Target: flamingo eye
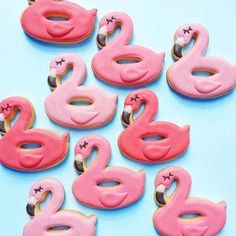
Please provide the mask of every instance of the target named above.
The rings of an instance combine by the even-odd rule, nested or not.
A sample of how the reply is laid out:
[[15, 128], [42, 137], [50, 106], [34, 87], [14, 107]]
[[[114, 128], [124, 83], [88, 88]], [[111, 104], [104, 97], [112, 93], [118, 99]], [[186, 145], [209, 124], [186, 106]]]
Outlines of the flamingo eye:
[[174, 176], [171, 172], [166, 176], [163, 175], [163, 179], [166, 180], [166, 179], [170, 180], [172, 176], [173, 178]]
[[109, 24], [110, 23], [114, 23], [112, 22], [116, 20], [116, 19], [113, 15], [110, 19], [106, 19], [106, 23]]
[[133, 101], [137, 102], [137, 101], [140, 97], [137, 95], [134, 96], [136, 97], [131, 97], [131, 103]]
[[85, 141], [84, 140], [84, 144], [80, 145], [82, 144], [79, 145], [80, 149], [84, 149], [82, 148], [86, 149], [86, 148], [89, 143]]
[[5, 111], [9, 111], [7, 110], [11, 108], [11, 107], [8, 103], [6, 107], [1, 107], [2, 112]]
[[60, 61], [56, 61], [56, 65], [62, 65], [63, 62], [65, 62], [65, 59], [63, 58], [62, 57]]
[[40, 186], [39, 188], [35, 189], [34, 190], [36, 195], [39, 191], [40, 192], [44, 189]]
[[188, 34], [192, 31], [194, 30], [189, 26], [189, 28], [187, 29], [183, 29], [184, 34], [188, 33]]

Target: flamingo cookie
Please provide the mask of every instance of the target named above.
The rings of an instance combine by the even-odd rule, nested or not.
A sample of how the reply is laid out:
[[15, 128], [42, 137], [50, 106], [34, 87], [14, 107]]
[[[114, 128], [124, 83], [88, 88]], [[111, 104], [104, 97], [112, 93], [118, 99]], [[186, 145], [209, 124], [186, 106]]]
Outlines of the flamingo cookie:
[[[128, 45], [132, 37], [133, 31], [133, 24], [131, 18], [127, 14], [120, 12], [112, 12], [103, 17], [100, 23], [100, 28], [97, 37], [97, 44], [102, 50], [95, 55], [92, 61], [92, 68], [96, 76], [100, 79], [109, 83], [122, 86], [128, 86], [141, 85], [149, 83], [156, 79], [160, 74], [162, 69], [164, 57], [164, 53], [160, 53], [158, 54], [146, 48], [139, 46]], [[108, 35], [111, 35], [119, 25], [121, 29], [119, 36], [111, 42], [108, 43]], [[134, 63], [122, 63], [122, 61], [129, 61]]]
[[[236, 85], [236, 66], [231, 64], [220, 58], [210, 57], [204, 56], [209, 42], [209, 36], [207, 30], [202, 25], [196, 24], [188, 24], [179, 28], [176, 32], [174, 46], [172, 52], [173, 58], [178, 61], [168, 69], [167, 76], [167, 80], [170, 86], [179, 93], [189, 97], [205, 99], [222, 96], [231, 91]], [[183, 56], [182, 49], [189, 44], [192, 38], [196, 39], [195, 43], [192, 48], [187, 54]], [[201, 71], [209, 72], [210, 76], [201, 76], [193, 73]]]
[[[125, 100], [125, 107], [122, 116], [122, 122], [127, 127], [120, 135], [118, 139], [118, 144], [121, 151], [125, 156], [138, 161], [149, 163], [158, 163], [172, 160], [183, 154], [189, 145], [189, 132], [190, 128], [188, 125], [181, 128], [172, 123], [159, 121], [157, 122], [152, 122], [158, 110], [158, 100], [156, 95], [151, 91], [147, 89], [140, 89], [130, 93]], [[142, 104], [146, 104], [142, 113], [134, 121], [133, 115], [139, 109]], [[151, 140], [151, 138], [157, 136], [161, 139]]]
[[[157, 204], [161, 207], [154, 213], [153, 222], [156, 229], [161, 235], [170, 236], [213, 236], [220, 232], [224, 226], [226, 219], [226, 202], [214, 203], [208, 200], [197, 198], [188, 198], [191, 186], [191, 177], [184, 169], [177, 167], [169, 167], [164, 169], [158, 173], [155, 182], [156, 191], [155, 192], [155, 197]], [[176, 188], [170, 198], [165, 195], [165, 191], [171, 186], [174, 181], [178, 182]], [[184, 218], [185, 214], [194, 214], [193, 218]]]
[[[0, 140], [0, 163], [10, 168], [22, 171], [35, 171], [49, 168], [63, 161], [66, 155], [67, 155], [69, 134], [68, 133], [62, 136], [60, 136], [53, 132], [48, 130], [38, 129], [30, 129], [34, 121], [34, 111], [32, 106], [27, 99], [20, 97], [10, 97], [1, 102], [0, 103], [0, 132], [3, 136]], [[11, 126], [11, 122], [15, 116], [18, 111], [19, 115], [15, 124]], [[24, 145], [38, 145], [38, 148], [28, 148]]]
[[[92, 128], [101, 126], [110, 121], [113, 117], [116, 111], [116, 107], [117, 95], [114, 94], [110, 95], [98, 88], [89, 86], [83, 86], [81, 85], [85, 78], [86, 74], [86, 66], [83, 60], [79, 56], [72, 54], [62, 54], [53, 59], [50, 65], [50, 75], [48, 78], [49, 85], [53, 91], [47, 98], [45, 104], [45, 109], [48, 116], [54, 121], [64, 126], [76, 128]], [[62, 84], [60, 83], [61, 79], [67, 72], [72, 67], [72, 74], [70, 78]], [[72, 105], [72, 101], [86, 101], [92, 103], [86, 106], [80, 106]]]
[[[126, 168], [122, 167], [107, 167], [111, 153], [111, 147], [108, 141], [104, 138], [97, 135], [83, 137], [77, 144], [75, 148], [75, 152], [76, 156], [74, 165], [79, 175], [73, 183], [72, 191], [76, 199], [86, 206], [103, 209], [113, 209], [125, 207], [135, 202], [143, 195], [145, 182], [145, 172], [142, 170], [137, 173]], [[95, 148], [97, 151], [97, 156], [90, 166], [86, 166], [86, 161]], [[100, 185], [105, 182], [116, 182], [117, 186], [102, 186]]]
[[[64, 189], [62, 183], [55, 179], [43, 179], [34, 184], [31, 189], [29, 195], [29, 201], [26, 208], [28, 213], [33, 219], [24, 227], [23, 236], [47, 236], [51, 235], [70, 236], [95, 236], [96, 224], [96, 216], [94, 215], [88, 217], [81, 213], [73, 210], [59, 210], [64, 201], [65, 196]], [[40, 209], [40, 204], [45, 201], [49, 193], [51, 193], [51, 199], [43, 209]]]
[[88, 38], [92, 32], [94, 28], [97, 11], [98, 10], [94, 9], [88, 11], [76, 4], [67, 1], [61, 0], [29, 0], [30, 5], [24, 12], [21, 18], [21, 23], [24, 30], [30, 36], [39, 40], [54, 43], [76, 43], [84, 40]]

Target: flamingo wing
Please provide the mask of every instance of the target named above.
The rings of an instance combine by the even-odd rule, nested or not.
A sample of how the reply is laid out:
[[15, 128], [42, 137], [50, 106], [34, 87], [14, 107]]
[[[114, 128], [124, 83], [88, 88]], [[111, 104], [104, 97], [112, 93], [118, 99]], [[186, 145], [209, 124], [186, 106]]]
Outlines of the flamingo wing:
[[154, 161], [158, 161], [162, 159], [166, 156], [169, 151], [171, 147], [172, 146], [166, 145], [168, 146], [154, 145], [146, 145], [143, 150], [143, 152], [146, 158]]
[[19, 158], [19, 162], [23, 167], [27, 168], [31, 168], [36, 166], [42, 161], [43, 157], [42, 155], [26, 154], [22, 155]]
[[223, 84], [220, 82], [210, 81], [202, 79], [198, 80], [196, 80], [195, 85], [196, 90], [201, 93], [206, 94], [212, 92], [220, 87]]
[[143, 78], [148, 72], [148, 70], [144, 69], [137, 69], [123, 68], [125, 69], [121, 70], [120, 74], [121, 78], [124, 82], [134, 82]]
[[47, 26], [47, 31], [51, 36], [56, 37], [62, 37], [66, 35], [72, 31], [74, 27], [72, 26], [67, 25], [59, 23], [52, 23]]
[[209, 227], [207, 226], [185, 226], [183, 229], [183, 236], [204, 236], [207, 231], [208, 231]]
[[125, 199], [128, 195], [128, 192], [119, 193], [117, 192], [110, 192], [112, 191], [106, 192], [104, 191], [100, 193], [99, 198], [100, 202], [105, 206], [110, 208], [113, 207], [119, 207], [119, 206]]
[[87, 123], [89, 122], [99, 115], [99, 112], [90, 112], [85, 111], [81, 112], [73, 112], [71, 113], [71, 117], [72, 121], [73, 121], [78, 124], [82, 124], [82, 125]]

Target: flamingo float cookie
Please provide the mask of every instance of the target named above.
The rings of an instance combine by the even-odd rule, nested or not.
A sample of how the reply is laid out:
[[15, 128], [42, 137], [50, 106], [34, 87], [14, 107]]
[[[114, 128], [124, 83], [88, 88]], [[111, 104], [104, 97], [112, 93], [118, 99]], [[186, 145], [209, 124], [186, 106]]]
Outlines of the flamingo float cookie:
[[[175, 34], [175, 40], [172, 52], [174, 59], [178, 61], [168, 69], [167, 76], [167, 80], [170, 86], [179, 93], [189, 97], [205, 99], [222, 96], [231, 91], [236, 85], [236, 65], [233, 65], [220, 58], [205, 56], [205, 52], [208, 46], [209, 40], [209, 36], [207, 30], [202, 25], [196, 24], [186, 24], [178, 29]], [[192, 48], [187, 54], [183, 56], [182, 49], [189, 44], [192, 38], [196, 39], [195, 43]], [[202, 71], [209, 72], [210, 76], [202, 76], [194, 74], [196, 72], [200, 72]]]
[[88, 38], [92, 32], [94, 28], [97, 11], [98, 10], [94, 9], [88, 11], [76, 4], [67, 1], [61, 0], [35, 0], [33, 1], [29, 0], [30, 5], [24, 12], [21, 18], [21, 23], [24, 30], [30, 36], [39, 40], [54, 43], [76, 43], [84, 40]]
[[[30, 129], [34, 121], [34, 111], [32, 106], [28, 100], [22, 97], [10, 97], [1, 102], [0, 103], [0, 132], [3, 136], [0, 140], [0, 163], [10, 168], [22, 171], [35, 171], [49, 168], [56, 165], [64, 160], [68, 150], [68, 145], [69, 133], [61, 136], [51, 131], [42, 129]], [[15, 124], [11, 126], [11, 122], [15, 116], [18, 111], [19, 115]], [[39, 145], [35, 148], [25, 147], [27, 145]]]
[[[162, 69], [164, 57], [164, 53], [160, 53], [158, 54], [146, 48], [139, 46], [128, 45], [132, 37], [133, 31], [133, 24], [131, 18], [127, 14], [120, 12], [111, 12], [103, 17], [100, 23], [99, 31], [97, 35], [97, 44], [102, 50], [95, 55], [92, 61], [92, 68], [97, 77], [102, 80], [116, 85], [125, 86], [143, 85], [151, 82], [157, 78], [160, 74]], [[120, 34], [113, 41], [108, 43], [108, 36], [111, 35], [118, 26], [120, 26], [121, 30]], [[134, 62], [132, 63], [121, 63], [125, 61]]]
[[[69, 236], [95, 236], [96, 226], [96, 216], [94, 215], [88, 217], [81, 213], [74, 210], [59, 210], [64, 201], [65, 196], [64, 189], [62, 183], [55, 179], [43, 179], [34, 184], [31, 189], [29, 193], [29, 201], [26, 208], [27, 212], [33, 219], [24, 227], [23, 236], [47, 236], [52, 235]], [[43, 209], [40, 209], [40, 204], [46, 200], [50, 192], [51, 194], [51, 198], [50, 200]]]
[[[154, 213], [153, 222], [156, 229], [161, 235], [170, 236], [213, 236], [220, 232], [224, 226], [226, 219], [226, 202], [214, 203], [208, 200], [197, 198], [188, 198], [191, 187], [191, 176], [184, 169], [177, 167], [169, 167], [164, 169], [158, 173], [155, 182], [156, 191], [155, 192], [155, 199], [160, 208]], [[165, 193], [167, 189], [171, 186], [174, 181], [176, 181], [177, 185], [175, 190], [171, 197], [167, 197]], [[192, 218], [184, 218], [185, 214], [193, 214]]]
[[[54, 90], [47, 98], [45, 102], [45, 109], [48, 116], [54, 121], [64, 126], [76, 128], [92, 128], [101, 126], [110, 121], [113, 117], [116, 111], [117, 94], [108, 94], [99, 88], [88, 86], [83, 86], [81, 85], [85, 78], [86, 74], [86, 66], [83, 60], [79, 56], [72, 54], [62, 54], [53, 59], [50, 65], [50, 75], [48, 78], [48, 83], [52, 90]], [[70, 78], [61, 85], [61, 79], [67, 72], [72, 67], [72, 74]], [[79, 106], [71, 104], [74, 101], [86, 101], [92, 103], [85, 106]]]
[[[118, 139], [118, 144], [122, 153], [129, 158], [139, 161], [149, 163], [158, 163], [172, 160], [178, 157], [185, 152], [189, 145], [189, 132], [190, 128], [188, 125], [181, 128], [172, 123], [160, 121], [156, 122], [152, 122], [158, 110], [158, 100], [156, 95], [151, 91], [147, 89], [140, 89], [130, 93], [125, 100], [124, 109], [122, 116], [122, 123], [127, 127], [120, 135]], [[146, 104], [142, 113], [134, 120], [133, 118], [133, 114], [138, 111], [142, 104]], [[151, 140], [151, 138], [156, 136], [161, 139]]]
[[[75, 152], [76, 156], [74, 165], [79, 175], [75, 180], [73, 184], [72, 191], [76, 199], [83, 204], [90, 207], [104, 209], [113, 209], [125, 207], [137, 201], [144, 194], [145, 176], [145, 172], [142, 170], [137, 173], [129, 169], [122, 167], [107, 167], [111, 153], [111, 147], [108, 141], [104, 138], [97, 135], [83, 137], [77, 144], [75, 148]], [[97, 151], [97, 155], [94, 161], [87, 167], [86, 161], [95, 148]], [[118, 184], [114, 186], [103, 186], [101, 185], [106, 182], [115, 182]]]

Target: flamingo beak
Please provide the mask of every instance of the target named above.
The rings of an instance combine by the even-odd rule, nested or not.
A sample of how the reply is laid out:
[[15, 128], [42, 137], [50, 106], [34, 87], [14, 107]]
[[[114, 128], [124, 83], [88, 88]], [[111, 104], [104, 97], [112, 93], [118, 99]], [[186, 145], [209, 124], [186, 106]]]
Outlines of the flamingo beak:
[[56, 77], [56, 69], [54, 68], [53, 67], [50, 71], [50, 73], [48, 77], [48, 85], [50, 86], [51, 90], [55, 90], [56, 86], [57, 88]]
[[133, 109], [130, 105], [127, 105], [127, 107], [126, 105], [122, 114], [122, 122], [126, 127], [130, 125], [131, 117]]
[[76, 170], [79, 174], [80, 175], [84, 173], [84, 170], [83, 157], [81, 154], [77, 154], [74, 161], [74, 166]]
[[2, 113], [0, 113], [0, 134], [4, 135], [5, 133], [6, 135], [5, 121], [4, 114]]
[[98, 47], [102, 49], [104, 47], [107, 45], [107, 31], [108, 33], [107, 26], [106, 25], [102, 26], [99, 30], [99, 31], [97, 35], [97, 43]]
[[158, 205], [162, 207], [166, 205], [165, 194], [165, 189], [166, 189], [164, 185], [160, 184], [162, 185], [160, 185], [156, 187], [155, 198]]
[[183, 57], [183, 52], [184, 42], [184, 38], [182, 37], [178, 37], [175, 42], [172, 50], [172, 53], [175, 59], [178, 60]]
[[36, 208], [35, 204], [36, 206], [36, 201], [34, 197], [30, 197], [28, 204], [27, 202], [26, 210], [28, 214], [32, 217], [36, 216], [35, 215], [35, 206]]

